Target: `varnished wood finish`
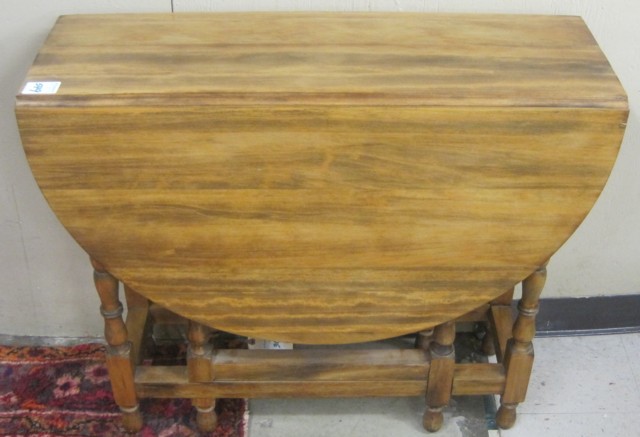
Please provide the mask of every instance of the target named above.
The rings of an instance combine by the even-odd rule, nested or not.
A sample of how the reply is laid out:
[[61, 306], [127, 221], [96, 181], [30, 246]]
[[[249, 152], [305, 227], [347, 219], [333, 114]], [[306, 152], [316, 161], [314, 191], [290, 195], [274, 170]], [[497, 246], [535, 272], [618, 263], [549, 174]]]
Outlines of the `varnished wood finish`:
[[[192, 102], [199, 104], [278, 104], [288, 101], [300, 104], [446, 106], [554, 106], [589, 107], [596, 106], [626, 108], [626, 96], [587, 28], [579, 17], [373, 13], [330, 14], [310, 13], [126, 15], [66, 16], [60, 18], [29, 75], [31, 79], [56, 78], [64, 82], [56, 98], [43, 100], [50, 104], [82, 105], [145, 104], [157, 102], [179, 105]], [[39, 97], [23, 96], [22, 101], [38, 105], [44, 104]]]
[[208, 384], [202, 383], [189, 383], [183, 380], [178, 381], [176, 385], [170, 384], [163, 380], [159, 380], [146, 384], [136, 384], [136, 391], [140, 397], [173, 398], [193, 398], [209, 396], [220, 398], [326, 398], [353, 397], [395, 397], [418, 396], [423, 395], [426, 389], [426, 381], [387, 381], [383, 380], [371, 381], [275, 381], [214, 381]]
[[426, 380], [428, 376], [429, 362], [424, 352], [420, 350], [355, 350], [351, 351], [339, 350], [302, 350], [229, 350], [216, 352], [213, 361], [214, 372], [217, 380], [232, 381], [268, 380], [297, 381], [303, 380], [334, 381], [375, 381], [406, 380], [417, 381]]
[[149, 320], [149, 310], [150, 304], [148, 300], [133, 290], [125, 284], [124, 289], [127, 305], [126, 330], [127, 328], [128, 337], [131, 342], [131, 354], [132, 360], [136, 365], [140, 364], [144, 346], [144, 341], [150, 327]]
[[[583, 22], [577, 17], [473, 15], [279, 13], [83, 16], [60, 17], [25, 80], [62, 82], [56, 95], [18, 95], [16, 113], [25, 150], [37, 181], [54, 212], [76, 240], [95, 259], [96, 285], [102, 301], [114, 394], [129, 429], [139, 428], [138, 396], [193, 398], [202, 431], [215, 427], [215, 397], [397, 396], [426, 395], [425, 429], [438, 430], [451, 394], [500, 394], [503, 398], [496, 422], [505, 429], [514, 423], [516, 405], [524, 399], [533, 360], [534, 317], [545, 271], [539, 268], [579, 226], [605, 184], [622, 138], [628, 113], [625, 93]], [[152, 314], [147, 298], [190, 320], [188, 366], [136, 368], [134, 381], [131, 353], [137, 362], [146, 319]], [[401, 351], [211, 351], [209, 327], [247, 336], [314, 344], [349, 343], [417, 333], [417, 348]], [[455, 321], [488, 322], [499, 364], [454, 364]], [[118, 300], [116, 276], [127, 285], [132, 353]], [[509, 313], [513, 286], [526, 277], [516, 324]]]
[[128, 339], [127, 327], [122, 317], [123, 307], [119, 300], [118, 293], [119, 284], [117, 279], [105, 270], [104, 266], [93, 258], [91, 262], [94, 268], [94, 281], [101, 303], [100, 311], [104, 318], [105, 324], [105, 338], [108, 344], [106, 358], [106, 362], [110, 378], [114, 399], [122, 411], [123, 425], [128, 432], [138, 432], [142, 427], [142, 421], [134, 384], [134, 365], [131, 354], [131, 343]]
[[457, 318], [456, 317], [456, 322], [478, 322], [487, 320], [487, 313], [489, 309], [489, 304], [484, 304], [477, 308]]
[[617, 153], [627, 116], [626, 95], [581, 19], [573, 17], [394, 14], [242, 14], [67, 16], [59, 20], [27, 76], [27, 81], [61, 80], [57, 95], [17, 96], [17, 115], [24, 146], [38, 184], [58, 217], [84, 249], [137, 292], [199, 323], [248, 336], [305, 343], [343, 343], [370, 340], [421, 331], [466, 314], [504, 293], [557, 250], [583, 219], [603, 187]]
[[434, 336], [429, 349], [431, 359], [426, 396], [427, 409], [425, 410], [423, 418], [423, 424], [425, 429], [432, 432], [439, 430], [443, 422], [443, 408], [448, 405], [451, 396], [454, 376], [455, 361], [454, 342], [456, 333], [455, 326], [455, 322], [451, 321], [437, 326], [434, 330]]
[[[189, 344], [187, 359], [188, 378], [190, 383], [197, 382], [210, 382], [214, 377], [211, 364], [212, 354], [212, 346], [209, 342], [211, 333], [209, 328], [196, 322], [190, 321], [189, 324], [188, 336]], [[217, 416], [214, 410], [215, 406], [215, 399], [208, 397], [196, 398], [192, 400], [192, 404], [196, 408], [197, 412], [196, 420], [199, 430], [203, 432], [213, 432], [217, 423]]]
[[481, 363], [470, 363], [466, 364], [456, 364], [454, 370], [454, 375], [452, 389], [452, 395], [474, 395], [499, 394], [503, 392], [504, 388], [505, 376], [504, 368], [501, 364]]
[[513, 337], [508, 341], [504, 358], [504, 365], [506, 372], [505, 388], [501, 398], [501, 405], [498, 411], [496, 419], [498, 426], [504, 429], [508, 429], [514, 425], [516, 417], [516, 404], [523, 402], [525, 398], [533, 365], [534, 353], [532, 341], [535, 334], [535, 316], [538, 311], [539, 298], [546, 280], [546, 262], [522, 282], [522, 297], [518, 306], [519, 313], [513, 327]]
[[512, 288], [506, 292], [495, 299], [490, 304], [495, 305], [510, 306], [513, 300], [513, 297], [515, 292], [515, 288]]
[[483, 339], [482, 348], [482, 352], [486, 355], [497, 355], [498, 362], [502, 362], [506, 348], [507, 341], [512, 335], [512, 328], [513, 321], [511, 313], [511, 305], [514, 293], [514, 288], [511, 289], [492, 301], [485, 314], [487, 318], [488, 323], [486, 335]]
[[[236, 369], [228, 365], [226, 369], [227, 377], [220, 376], [208, 383], [189, 383], [186, 366], [161, 366], [139, 367], [136, 371], [136, 392], [142, 397], [216, 397], [244, 397], [259, 398], [282, 397], [349, 397], [414, 396], [425, 395], [427, 382], [425, 378], [408, 378], [401, 372], [391, 376], [383, 364], [378, 370], [375, 357], [373, 363], [367, 370], [365, 375], [359, 375], [358, 370], [363, 370], [365, 366], [355, 364], [349, 351], [343, 351], [345, 365], [336, 365], [332, 368], [330, 363], [323, 360], [306, 361], [306, 367], [318, 366], [327, 369], [335, 377], [331, 378], [321, 372], [309, 376], [313, 372], [309, 370], [298, 373], [298, 379], [286, 373], [282, 379], [276, 378], [283, 375], [281, 369], [289, 367], [293, 364], [288, 362], [291, 356], [282, 356], [276, 355], [267, 362], [262, 362], [262, 356], [255, 357], [255, 365], [264, 364], [267, 370], [247, 376], [246, 369], [241, 366]], [[428, 369], [428, 361], [423, 357], [422, 367]], [[336, 363], [337, 355], [333, 355], [329, 360]], [[278, 356], [282, 362], [275, 363]], [[214, 363], [214, 372], [218, 369]], [[384, 374], [385, 378], [377, 377]]]
[[[409, 376], [402, 371], [390, 372], [389, 366], [400, 370], [406, 356], [395, 351], [332, 351], [320, 358], [309, 351], [294, 351], [299, 355], [295, 356], [289, 351], [261, 351], [249, 361], [249, 355], [235, 351], [218, 351], [225, 356], [222, 364], [215, 358], [213, 367], [217, 377], [208, 383], [190, 383], [186, 366], [143, 366], [136, 369], [136, 391], [140, 397], [297, 397], [317, 396], [321, 397], [398, 396], [416, 396], [425, 394], [427, 381], [424, 375], [429, 372], [429, 360], [423, 355], [415, 355], [409, 362], [408, 367], [419, 367], [422, 373]], [[503, 366], [496, 364], [457, 364], [454, 369], [454, 383], [452, 389], [453, 395], [500, 394], [504, 388], [505, 376]], [[303, 366], [300, 362], [306, 359], [307, 370], [293, 375], [282, 370]], [[368, 368], [363, 367], [363, 354], [370, 359]], [[264, 365], [264, 370], [255, 371], [247, 369], [257, 369]], [[310, 370], [312, 366], [320, 370], [314, 372]], [[229, 360], [240, 365], [235, 368]]]
[[503, 362], [508, 341], [512, 338], [512, 329], [514, 321], [512, 314], [512, 310], [510, 305], [491, 305], [489, 312], [489, 316], [491, 331], [491, 335], [494, 342], [494, 349], [498, 362]]

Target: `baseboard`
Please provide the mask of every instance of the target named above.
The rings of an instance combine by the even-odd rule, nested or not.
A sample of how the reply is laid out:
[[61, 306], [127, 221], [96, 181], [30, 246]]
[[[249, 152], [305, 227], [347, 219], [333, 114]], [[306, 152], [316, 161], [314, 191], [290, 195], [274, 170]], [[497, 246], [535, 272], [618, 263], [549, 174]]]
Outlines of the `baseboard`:
[[540, 304], [540, 311], [536, 318], [537, 336], [566, 336], [612, 334], [640, 332], [640, 295], [614, 295], [612, 296], [605, 296], [578, 298], [542, 298]]

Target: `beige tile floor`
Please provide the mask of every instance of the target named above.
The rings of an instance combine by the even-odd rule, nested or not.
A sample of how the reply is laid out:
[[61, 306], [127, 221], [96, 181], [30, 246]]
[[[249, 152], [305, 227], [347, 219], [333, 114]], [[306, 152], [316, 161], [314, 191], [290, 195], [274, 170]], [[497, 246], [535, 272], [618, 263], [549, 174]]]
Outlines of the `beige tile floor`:
[[[465, 402], [458, 402], [447, 411], [445, 426], [434, 437], [581, 437], [640, 437], [640, 334], [544, 338], [535, 338], [536, 359], [526, 402], [519, 407], [519, 416], [515, 427], [507, 431], [493, 431], [479, 430], [476, 423], [469, 421]], [[424, 403], [420, 398], [383, 398], [369, 399], [251, 400], [250, 437], [411, 437], [429, 435], [421, 428], [421, 419]]]
[[526, 402], [519, 409], [519, 419], [516, 426], [510, 430], [501, 432], [501, 437], [590, 437], [594, 436], [621, 437], [640, 437], [640, 334], [624, 334], [583, 337], [545, 338], [536, 339], [536, 360]]

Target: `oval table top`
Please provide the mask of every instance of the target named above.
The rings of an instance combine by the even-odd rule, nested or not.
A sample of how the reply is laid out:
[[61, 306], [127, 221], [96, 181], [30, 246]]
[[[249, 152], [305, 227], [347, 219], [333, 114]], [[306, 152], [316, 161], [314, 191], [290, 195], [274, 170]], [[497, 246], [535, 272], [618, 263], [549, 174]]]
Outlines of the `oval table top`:
[[[415, 332], [458, 317], [498, 297], [543, 264], [577, 228], [601, 192], [617, 155], [627, 118], [626, 97], [610, 66], [580, 19], [572, 17], [393, 14], [224, 14], [68, 16], [59, 19], [28, 75], [16, 111], [25, 151], [39, 186], [62, 224], [88, 253], [134, 290], [183, 316], [236, 334], [300, 343], [330, 344], [373, 340]], [[58, 83], [51, 95], [33, 92], [37, 83]]]

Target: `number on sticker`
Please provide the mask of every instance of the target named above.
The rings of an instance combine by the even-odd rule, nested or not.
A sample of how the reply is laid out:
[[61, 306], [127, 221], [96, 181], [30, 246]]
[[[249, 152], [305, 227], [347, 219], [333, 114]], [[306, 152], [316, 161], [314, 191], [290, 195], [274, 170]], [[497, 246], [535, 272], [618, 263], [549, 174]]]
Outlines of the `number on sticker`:
[[56, 94], [62, 82], [55, 81], [49, 82], [41, 82], [27, 82], [23, 90], [22, 89], [22, 94]]

